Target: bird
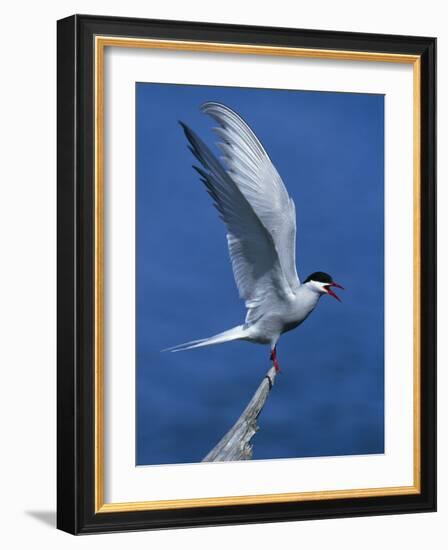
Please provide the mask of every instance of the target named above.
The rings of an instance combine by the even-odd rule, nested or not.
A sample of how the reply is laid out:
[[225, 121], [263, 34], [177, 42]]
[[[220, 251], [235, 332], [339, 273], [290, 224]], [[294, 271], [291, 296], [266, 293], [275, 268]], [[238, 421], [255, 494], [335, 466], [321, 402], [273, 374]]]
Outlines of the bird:
[[276, 372], [280, 371], [277, 344], [281, 335], [301, 325], [314, 310], [322, 296], [329, 295], [341, 301], [332, 288], [344, 289], [327, 272], [315, 271], [301, 283], [297, 273], [296, 262], [296, 212], [295, 205], [271, 159], [259, 139], [241, 116], [229, 107], [219, 102], [210, 101], [201, 105], [202, 112], [212, 117], [218, 125], [214, 130], [221, 141], [217, 144], [222, 154], [219, 159], [193, 130], [183, 122], [179, 121], [188, 142], [188, 146], [200, 165], [193, 165], [227, 229], [227, 243], [234, 276], [240, 298], [244, 300], [247, 311], [244, 323], [209, 337], [196, 340], [168, 348], [162, 351], [177, 352], [239, 340], [270, 346], [270, 357]]

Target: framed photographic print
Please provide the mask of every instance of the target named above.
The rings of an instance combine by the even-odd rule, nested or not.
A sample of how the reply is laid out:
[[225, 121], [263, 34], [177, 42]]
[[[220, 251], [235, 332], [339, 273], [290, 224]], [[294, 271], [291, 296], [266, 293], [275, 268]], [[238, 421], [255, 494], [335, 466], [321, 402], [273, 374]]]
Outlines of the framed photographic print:
[[58, 528], [74, 534], [129, 530], [434, 511], [436, 506], [435, 425], [435, 265], [435, 38], [428, 38], [75, 15], [58, 22]]

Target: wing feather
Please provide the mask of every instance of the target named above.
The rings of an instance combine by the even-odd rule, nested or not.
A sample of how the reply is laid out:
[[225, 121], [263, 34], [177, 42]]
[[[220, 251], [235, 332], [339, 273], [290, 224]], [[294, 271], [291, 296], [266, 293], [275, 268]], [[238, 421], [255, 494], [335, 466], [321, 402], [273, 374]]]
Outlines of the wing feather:
[[189, 142], [191, 150], [202, 166], [194, 166], [227, 228], [227, 241], [234, 275], [240, 296], [244, 299], [249, 310], [248, 319], [252, 319], [255, 313], [266, 300], [270, 302], [284, 298], [289, 291], [289, 287], [280, 265], [279, 258], [272, 237], [257, 215], [252, 206], [219, 161], [205, 144], [188, 126], [181, 122], [182, 127]]
[[280, 264], [285, 277], [292, 292], [296, 291], [300, 285], [296, 269], [296, 215], [294, 202], [290, 197], [281, 178], [272, 162], [258, 138], [244, 120], [230, 108], [222, 104], [214, 102], [207, 102], [202, 107], [203, 112], [210, 114], [219, 125], [215, 130], [221, 141], [218, 145], [223, 153], [223, 158], [228, 174], [250, 204], [258, 217], [271, 236], [278, 255]]

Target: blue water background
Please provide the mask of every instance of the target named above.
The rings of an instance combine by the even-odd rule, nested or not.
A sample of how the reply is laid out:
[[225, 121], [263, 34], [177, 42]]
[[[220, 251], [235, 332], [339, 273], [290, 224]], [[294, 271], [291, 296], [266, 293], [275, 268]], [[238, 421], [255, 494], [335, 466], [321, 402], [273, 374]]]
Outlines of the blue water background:
[[346, 288], [340, 304], [329, 296], [321, 299], [318, 308], [301, 327], [281, 337], [278, 350], [282, 372], [259, 420], [261, 429], [254, 439], [254, 459], [384, 453], [384, 244], [384, 97], [379, 95], [251, 89], [138, 83], [136, 87], [137, 248], [136, 283], [137, 430], [136, 464], [152, 464], [199, 462], [234, 423], [269, 367], [268, 347], [239, 342], [175, 354], [159, 353], [161, 349], [193, 339], [205, 337], [244, 322], [245, 308], [237, 293], [226, 246], [225, 228], [191, 165], [195, 162], [177, 120], [185, 121], [212, 147], [218, 139], [211, 129], [215, 123], [198, 109], [203, 102], [212, 100], [225, 103], [241, 114], [254, 130], [269, 153], [297, 206], [297, 266], [302, 279], [315, 270], [327, 271]]

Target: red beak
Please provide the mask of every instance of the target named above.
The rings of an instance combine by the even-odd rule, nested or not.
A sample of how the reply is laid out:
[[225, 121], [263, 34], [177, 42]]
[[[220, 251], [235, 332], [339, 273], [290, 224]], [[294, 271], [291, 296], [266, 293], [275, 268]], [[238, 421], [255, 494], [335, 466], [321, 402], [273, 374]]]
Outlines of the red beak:
[[335, 293], [332, 289], [331, 287], [334, 287], [339, 288], [343, 290], [346, 290], [341, 285], [333, 281], [333, 282], [325, 287], [328, 294], [332, 296], [336, 299], [341, 302], [341, 300]]

